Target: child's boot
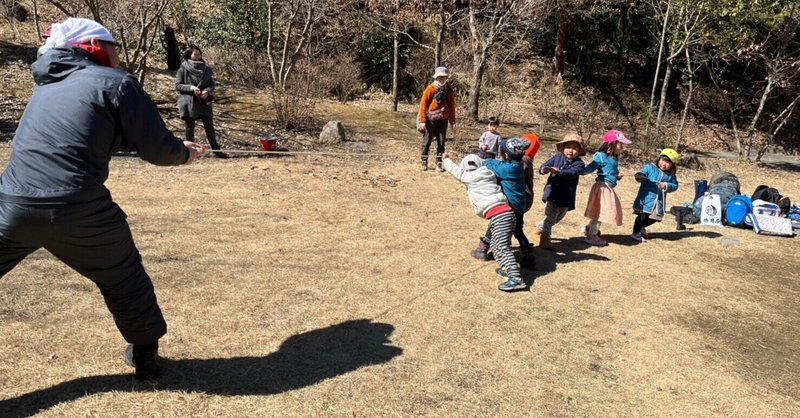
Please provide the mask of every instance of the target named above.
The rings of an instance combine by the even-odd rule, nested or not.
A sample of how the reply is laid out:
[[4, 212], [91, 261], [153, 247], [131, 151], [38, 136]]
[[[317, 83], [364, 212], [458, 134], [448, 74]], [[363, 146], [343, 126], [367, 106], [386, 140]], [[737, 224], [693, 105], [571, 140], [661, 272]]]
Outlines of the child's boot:
[[445, 170], [443, 166], [442, 160], [441, 159], [437, 159], [436, 163], [436, 167], [439, 172], [444, 172]]
[[421, 171], [427, 171], [428, 169], [428, 162], [426, 158], [423, 158], [421, 161]]
[[535, 228], [533, 232], [533, 240], [538, 244], [540, 244], [541, 240], [542, 232], [539, 228]]
[[539, 243], [539, 248], [546, 250], [553, 250], [554, 248], [551, 241], [551, 236], [548, 234], [540, 234]]
[[475, 249], [471, 251], [471, 256], [476, 259], [483, 261], [489, 261], [489, 254], [488, 254], [490, 246], [489, 243], [485, 242], [483, 238], [479, 239], [479, 243]]

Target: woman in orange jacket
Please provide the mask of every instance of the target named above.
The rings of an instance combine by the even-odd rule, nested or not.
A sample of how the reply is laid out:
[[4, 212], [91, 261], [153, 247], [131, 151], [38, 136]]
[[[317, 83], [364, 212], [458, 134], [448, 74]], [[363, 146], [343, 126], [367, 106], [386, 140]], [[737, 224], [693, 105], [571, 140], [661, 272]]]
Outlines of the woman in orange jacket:
[[424, 91], [421, 100], [418, 114], [419, 124], [419, 129], [423, 134], [421, 150], [422, 171], [427, 171], [429, 150], [434, 137], [436, 140], [436, 166], [439, 171], [444, 171], [442, 164], [442, 155], [445, 150], [445, 141], [448, 123], [455, 129], [455, 93], [447, 83], [450, 74], [446, 67], [437, 67], [433, 76], [434, 80]]

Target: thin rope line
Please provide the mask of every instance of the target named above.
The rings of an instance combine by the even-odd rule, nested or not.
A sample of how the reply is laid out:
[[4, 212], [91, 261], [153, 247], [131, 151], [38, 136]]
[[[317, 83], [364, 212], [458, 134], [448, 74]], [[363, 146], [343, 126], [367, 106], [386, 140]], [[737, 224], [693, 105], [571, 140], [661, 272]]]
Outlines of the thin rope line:
[[392, 157], [403, 157], [406, 155], [377, 153], [364, 153], [342, 152], [328, 152], [306, 151], [281, 151], [249, 150], [227, 150], [222, 149], [218, 150], [206, 150], [207, 154], [216, 152], [229, 153], [236, 153], [240, 154], [249, 153], [267, 154], [286, 155], [317, 155], [340, 156], [369, 156]]
[[400, 307], [409, 305], [418, 299], [430, 293], [454, 282], [465, 277], [470, 274], [474, 273], [490, 264], [491, 263], [481, 263], [483, 264], [471, 270], [466, 272], [462, 275], [454, 278], [448, 281], [442, 283], [436, 286], [430, 288], [407, 300], [401, 303], [399, 303], [386, 309], [373, 317], [372, 319], [375, 320], [391, 312]]

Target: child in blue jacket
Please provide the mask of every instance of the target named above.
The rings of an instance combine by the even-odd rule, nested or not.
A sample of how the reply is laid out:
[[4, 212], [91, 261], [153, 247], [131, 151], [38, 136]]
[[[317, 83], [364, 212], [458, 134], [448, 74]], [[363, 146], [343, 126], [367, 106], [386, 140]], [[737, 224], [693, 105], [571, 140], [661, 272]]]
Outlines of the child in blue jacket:
[[678, 153], [670, 148], [664, 148], [656, 161], [648, 164], [635, 174], [635, 180], [641, 184], [633, 205], [634, 212], [637, 216], [634, 224], [632, 238], [638, 242], [647, 242], [647, 233], [645, 228], [663, 219], [664, 211], [666, 204], [666, 194], [677, 190], [679, 186], [676, 174], [676, 167], [679, 157]]
[[618, 226], [622, 226], [622, 210], [620, 201], [614, 189], [617, 183], [624, 176], [619, 173], [618, 161], [619, 157], [625, 146], [632, 143], [620, 130], [609, 130], [603, 136], [603, 143], [599, 149], [594, 155], [592, 160], [582, 171], [583, 175], [597, 172], [595, 182], [591, 189], [584, 216], [590, 220], [584, 228], [585, 237], [584, 241], [592, 245], [601, 246], [607, 245], [607, 241], [600, 237], [599, 227], [601, 223], [611, 223]]
[[581, 138], [578, 134], [572, 133], [565, 136], [556, 146], [558, 152], [545, 162], [539, 169], [539, 174], [549, 174], [543, 193], [542, 200], [545, 204], [545, 217], [538, 225], [534, 233], [539, 238], [539, 248], [543, 249], [552, 250], [551, 235], [553, 226], [562, 220], [568, 212], [575, 209], [576, 193], [580, 175], [585, 166], [580, 157], [586, 154]]
[[[485, 166], [495, 174], [508, 201], [513, 210], [516, 217], [516, 224], [514, 234], [522, 249], [527, 249], [532, 246], [523, 231], [524, 221], [524, 214], [528, 209], [533, 198], [526, 191], [526, 178], [525, 171], [522, 161], [525, 151], [530, 145], [530, 141], [518, 138], [512, 138], [506, 141], [502, 141], [499, 147], [499, 159], [490, 159], [484, 160]], [[486, 235], [482, 238], [476, 249], [472, 252], [472, 256], [485, 261], [488, 256], [486, 251], [491, 240], [491, 231], [487, 230]]]

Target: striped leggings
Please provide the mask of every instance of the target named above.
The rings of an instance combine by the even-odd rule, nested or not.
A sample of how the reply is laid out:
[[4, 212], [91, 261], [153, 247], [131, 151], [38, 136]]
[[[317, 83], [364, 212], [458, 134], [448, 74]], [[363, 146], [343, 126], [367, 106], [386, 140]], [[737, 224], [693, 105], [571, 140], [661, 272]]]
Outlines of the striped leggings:
[[515, 212], [509, 211], [497, 215], [491, 218], [489, 224], [490, 246], [496, 260], [508, 275], [512, 279], [521, 279], [520, 268], [511, 249], [511, 238], [515, 229], [516, 221]]

